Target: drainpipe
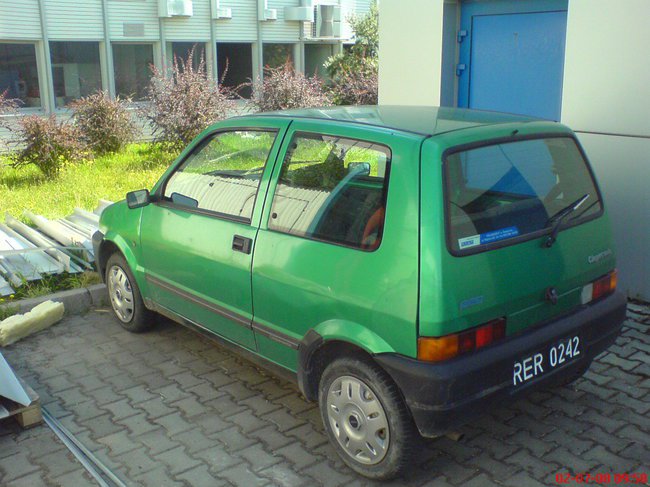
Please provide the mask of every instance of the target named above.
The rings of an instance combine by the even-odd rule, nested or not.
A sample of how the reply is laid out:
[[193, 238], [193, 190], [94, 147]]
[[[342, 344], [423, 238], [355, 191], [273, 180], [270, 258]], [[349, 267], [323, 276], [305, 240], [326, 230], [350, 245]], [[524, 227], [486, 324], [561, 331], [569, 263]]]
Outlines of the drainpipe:
[[217, 2], [211, 1], [210, 4], [210, 39], [211, 45], [210, 50], [212, 61], [212, 74], [215, 82], [219, 83], [218, 64], [217, 51], [216, 40], [216, 36]]
[[[305, 71], [305, 40], [304, 29], [305, 31], [304, 24], [306, 23], [302, 22], [298, 22], [299, 33], [299, 37], [298, 50], [299, 48], [298, 64], [297, 69], [307, 76], [307, 74]], [[303, 0], [300, 5], [302, 5], [306, 2]]]
[[52, 67], [48, 33], [46, 12], [45, 11], [44, 0], [39, 0], [38, 4], [39, 6], [40, 21], [42, 34], [43, 46], [43, 51], [45, 59], [45, 64], [44, 83], [40, 83], [40, 85], [45, 84], [46, 90], [47, 91], [46, 102], [43, 107], [49, 114], [54, 113], [55, 109], [55, 102], [53, 81], [52, 74]]
[[163, 75], [166, 76], [168, 75], [167, 57], [166, 42], [166, 34], [165, 29], [164, 18], [159, 17], [159, 32], [161, 51], [161, 68], [163, 71]]
[[263, 79], [264, 74], [263, 71], [263, 44], [262, 25], [263, 19], [260, 14], [264, 15], [265, 5], [265, 0], [257, 0], [257, 50], [257, 60], [258, 76], [261, 82]]
[[116, 94], [114, 72], [114, 67], [111, 42], [110, 41], [110, 37], [107, 0], [102, 0], [102, 10], [104, 33], [104, 42], [106, 65], [106, 75], [107, 87], [110, 97], [115, 98]]

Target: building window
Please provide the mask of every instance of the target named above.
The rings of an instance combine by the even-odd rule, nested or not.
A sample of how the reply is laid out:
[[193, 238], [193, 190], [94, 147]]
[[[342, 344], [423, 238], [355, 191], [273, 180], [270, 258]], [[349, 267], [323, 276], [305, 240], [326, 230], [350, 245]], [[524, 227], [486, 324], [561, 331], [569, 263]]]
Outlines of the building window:
[[[171, 42], [171, 60], [173, 64], [175, 58], [179, 64], [186, 63], [191, 52], [192, 54], [192, 58], [191, 63], [194, 70], [198, 69], [202, 58], [205, 63], [207, 63], [206, 59], [205, 44], [203, 43], [181, 42]], [[206, 65], [206, 71], [209, 71]]]
[[77, 99], [91, 94], [102, 89], [99, 47], [99, 42], [50, 42], [51, 61], [55, 100], [55, 107], [60, 108]]
[[[217, 43], [218, 74], [219, 80], [224, 87], [235, 88], [250, 81], [253, 76], [252, 47], [252, 43]], [[240, 95], [245, 98], [250, 98], [251, 94], [251, 88], [247, 86], [241, 88]]]
[[293, 53], [294, 49], [294, 44], [268, 43], [270, 44], [264, 44], [263, 49], [263, 63], [264, 67], [275, 68], [282, 66], [287, 63], [294, 65], [294, 57]]
[[327, 59], [335, 54], [336, 46], [331, 44], [305, 44], [304, 48], [305, 58], [305, 75], [309, 77], [316, 76], [327, 79], [328, 75], [324, 65]]
[[151, 76], [151, 67], [153, 63], [153, 45], [149, 44], [113, 44], [113, 61], [114, 65], [116, 94], [122, 97], [129, 97], [136, 101], [142, 100], [146, 97], [147, 89]]
[[35, 46], [34, 44], [18, 44], [0, 43], [0, 93], [6, 92], [9, 99], [19, 99], [21, 108], [38, 107], [42, 106], [38, 75]]

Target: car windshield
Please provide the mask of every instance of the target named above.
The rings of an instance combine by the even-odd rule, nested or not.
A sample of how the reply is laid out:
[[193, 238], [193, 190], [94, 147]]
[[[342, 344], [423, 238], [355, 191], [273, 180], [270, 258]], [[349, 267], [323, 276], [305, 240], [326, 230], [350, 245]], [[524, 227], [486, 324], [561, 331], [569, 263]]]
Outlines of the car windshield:
[[489, 145], [453, 153], [446, 158], [448, 230], [451, 250], [455, 252], [475, 252], [490, 244], [503, 244], [508, 240], [552, 227], [559, 215], [569, 206], [587, 195], [586, 201], [563, 221], [564, 226], [584, 216], [592, 216], [601, 212], [602, 206], [597, 189], [587, 164], [573, 138], [569, 137], [551, 137]]

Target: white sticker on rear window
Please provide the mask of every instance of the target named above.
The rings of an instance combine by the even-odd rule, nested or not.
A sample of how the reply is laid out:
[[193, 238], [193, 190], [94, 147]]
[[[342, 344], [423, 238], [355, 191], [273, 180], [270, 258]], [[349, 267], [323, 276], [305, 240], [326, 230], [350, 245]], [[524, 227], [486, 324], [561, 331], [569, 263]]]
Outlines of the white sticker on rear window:
[[480, 235], [476, 235], [468, 237], [458, 239], [459, 244], [459, 248], [462, 249], [472, 247], [479, 245], [480, 245]]
[[460, 250], [472, 247], [491, 243], [509, 238], [515, 237], [519, 235], [519, 231], [517, 227], [514, 226], [500, 229], [477, 235], [461, 238], [458, 241]]

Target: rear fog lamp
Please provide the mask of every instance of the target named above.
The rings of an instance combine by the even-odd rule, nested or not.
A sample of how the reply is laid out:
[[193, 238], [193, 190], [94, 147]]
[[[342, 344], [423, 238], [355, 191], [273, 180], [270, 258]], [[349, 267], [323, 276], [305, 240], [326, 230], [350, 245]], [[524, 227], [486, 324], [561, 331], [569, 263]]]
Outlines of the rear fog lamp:
[[581, 303], [586, 304], [590, 302], [595, 301], [603, 297], [612, 293], [616, 290], [617, 282], [617, 271], [616, 269], [609, 273], [584, 286], [581, 293]]

